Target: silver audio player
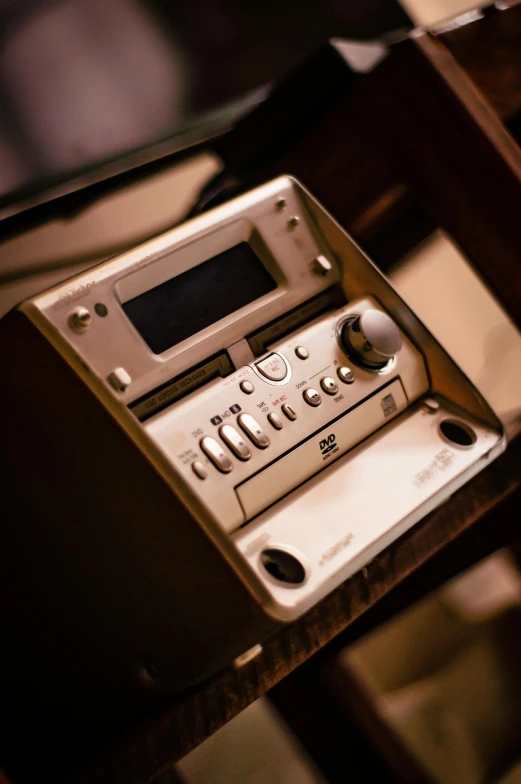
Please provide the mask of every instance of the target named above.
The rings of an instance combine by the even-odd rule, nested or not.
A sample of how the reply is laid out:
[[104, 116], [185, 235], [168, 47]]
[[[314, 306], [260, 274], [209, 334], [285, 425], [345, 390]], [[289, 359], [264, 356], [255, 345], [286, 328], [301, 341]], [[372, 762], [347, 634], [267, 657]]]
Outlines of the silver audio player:
[[[290, 177], [281, 177], [25, 303], [0, 324], [5, 376], [3, 410], [12, 412], [5, 440], [14, 458], [6, 473], [17, 511], [5, 514], [13, 543], [1, 566], [11, 588], [22, 580], [16, 611], [38, 638], [43, 618], [65, 617], [82, 629], [67, 640], [54, 619], [44, 647], [53, 654], [54, 698], [67, 703], [67, 684], [77, 687], [77, 724], [95, 716], [102, 700], [108, 727], [117, 725], [129, 701], [138, 713], [159, 699], [205, 677], [310, 608], [480, 470], [506, 447], [502, 425], [481, 396], [365, 255], [303, 187]], [[66, 659], [66, 677], [56, 676], [55, 664]], [[45, 665], [31, 660], [30, 670], [46, 672]], [[44, 583], [46, 602], [36, 595]], [[86, 727], [86, 738], [100, 733]], [[55, 733], [65, 730], [57, 718]]]

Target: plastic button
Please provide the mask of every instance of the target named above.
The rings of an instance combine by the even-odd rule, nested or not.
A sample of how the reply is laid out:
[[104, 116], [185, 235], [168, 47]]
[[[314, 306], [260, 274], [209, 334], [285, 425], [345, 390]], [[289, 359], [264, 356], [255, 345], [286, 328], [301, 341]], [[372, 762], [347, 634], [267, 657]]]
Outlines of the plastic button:
[[248, 394], [252, 394], [254, 391], [254, 385], [249, 381], [242, 381], [240, 384], [240, 388], [243, 393]]
[[353, 383], [355, 379], [352, 370], [345, 366], [343, 366], [337, 369], [337, 374], [340, 380], [344, 383], [349, 384]]
[[275, 413], [272, 413], [268, 414], [267, 418], [270, 424], [277, 430], [281, 430], [283, 427], [283, 423], [279, 416]]
[[332, 269], [332, 264], [327, 258], [321, 255], [313, 260], [312, 265], [312, 269], [317, 273], [323, 276], [327, 275]]
[[306, 348], [302, 346], [299, 346], [295, 349], [295, 353], [298, 358], [302, 360], [305, 360], [309, 358], [309, 352]]
[[320, 383], [323, 390], [325, 392], [329, 395], [335, 395], [338, 391], [338, 386], [336, 382], [333, 378], [329, 377], [322, 378]]
[[120, 392], [124, 392], [131, 383], [131, 377], [125, 369], [120, 367], [115, 369], [108, 377], [108, 381], [115, 390]]
[[282, 412], [290, 421], [294, 421], [297, 419], [297, 415], [293, 408], [290, 405], [284, 404], [280, 407]]
[[264, 432], [256, 420], [250, 414], [240, 414], [237, 420], [239, 425], [254, 444], [258, 447], [263, 449], [269, 446], [270, 442], [268, 436]]
[[303, 393], [303, 397], [306, 403], [311, 406], [316, 407], [320, 405], [322, 401], [321, 395], [314, 389], [308, 387]]
[[201, 448], [217, 469], [223, 473], [227, 473], [231, 472], [233, 468], [233, 464], [220, 445], [214, 438], [206, 436], [201, 439], [200, 444]]
[[222, 439], [238, 458], [245, 461], [251, 459], [251, 452], [248, 446], [238, 431], [230, 425], [225, 424], [219, 429], [219, 433]]
[[256, 363], [256, 367], [264, 377], [272, 381], [277, 381], [275, 382], [283, 381], [286, 377], [288, 372], [285, 362], [279, 354], [273, 353], [266, 358]]
[[195, 475], [202, 480], [206, 479], [208, 476], [208, 472], [205, 465], [201, 461], [196, 461], [192, 463], [192, 469]]

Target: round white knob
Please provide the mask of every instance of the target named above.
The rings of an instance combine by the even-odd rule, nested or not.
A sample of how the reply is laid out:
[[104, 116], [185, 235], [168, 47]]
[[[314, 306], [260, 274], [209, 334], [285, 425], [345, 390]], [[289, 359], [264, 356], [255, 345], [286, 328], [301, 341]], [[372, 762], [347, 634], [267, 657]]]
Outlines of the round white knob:
[[89, 325], [91, 321], [92, 317], [90, 312], [84, 306], [80, 306], [75, 308], [72, 312], [69, 317], [69, 324], [74, 330], [78, 331], [82, 331], [86, 329]]
[[402, 339], [399, 329], [391, 318], [383, 312], [371, 309], [365, 311], [362, 315], [348, 321], [342, 331], [342, 340], [348, 354], [364, 365], [371, 368], [382, 368], [400, 351], [402, 344]]

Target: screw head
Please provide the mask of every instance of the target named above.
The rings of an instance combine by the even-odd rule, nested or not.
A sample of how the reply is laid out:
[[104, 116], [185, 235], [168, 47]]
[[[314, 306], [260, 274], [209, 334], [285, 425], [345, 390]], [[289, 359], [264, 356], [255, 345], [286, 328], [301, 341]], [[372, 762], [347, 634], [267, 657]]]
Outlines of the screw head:
[[298, 226], [300, 222], [300, 218], [297, 216], [293, 216], [288, 220], [288, 224], [287, 224], [289, 229], [293, 229], [297, 227]]
[[276, 201], [275, 205], [277, 210], [282, 211], [286, 208], [287, 204], [287, 200], [283, 197], [279, 197]]

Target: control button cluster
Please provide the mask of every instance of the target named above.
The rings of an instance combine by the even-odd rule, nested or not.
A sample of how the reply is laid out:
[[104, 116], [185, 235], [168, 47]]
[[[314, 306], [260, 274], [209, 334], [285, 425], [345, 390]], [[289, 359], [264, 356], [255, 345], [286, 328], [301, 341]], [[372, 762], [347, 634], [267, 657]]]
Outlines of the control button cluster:
[[[242, 461], [251, 460], [252, 452], [247, 442], [236, 428], [228, 424], [223, 424], [219, 429], [219, 435], [222, 440], [235, 456]], [[210, 436], [204, 436], [200, 441], [200, 447], [217, 469], [222, 473], [230, 473], [233, 469], [233, 463], [217, 440]], [[249, 414], [243, 413], [237, 417], [237, 423], [250, 441], [259, 449], [266, 449], [270, 444], [270, 439], [256, 419]], [[191, 465], [193, 473], [202, 481], [208, 477], [207, 467], [200, 461], [196, 460]], [[284, 425], [282, 417], [278, 413], [270, 412], [267, 416], [267, 420], [272, 427], [278, 431], [282, 430]], [[298, 417], [291, 405], [285, 404], [281, 406], [281, 412], [287, 420], [293, 421]]]
[[[222, 424], [218, 431], [220, 437], [224, 443], [238, 459], [245, 462], [251, 459], [252, 451], [242, 434], [230, 424]], [[259, 449], [267, 449], [270, 444], [270, 438], [253, 416], [242, 412], [237, 418], [237, 424], [250, 442]], [[201, 449], [220, 472], [229, 474], [233, 469], [233, 463], [215, 438], [205, 435], [200, 442]], [[279, 354], [273, 353], [256, 363], [257, 370], [266, 378], [273, 381], [280, 381], [287, 377], [287, 365]], [[266, 418], [270, 426], [278, 432], [284, 428], [284, 419], [294, 422], [297, 418], [297, 414], [291, 405], [284, 403], [280, 408], [280, 413], [270, 412]], [[330, 376], [323, 376], [320, 381], [320, 388], [328, 396], [337, 395], [339, 387], [337, 380]], [[302, 392], [304, 401], [311, 407], [319, 407], [322, 403], [322, 396], [315, 388], [307, 388]], [[337, 377], [343, 384], [352, 384], [355, 379], [352, 369], [346, 366], [342, 366], [337, 369]], [[193, 473], [202, 480], [208, 477], [207, 467], [201, 462], [196, 460], [192, 464]], [[253, 383], [244, 379], [239, 385], [242, 392], [250, 396], [255, 390]], [[302, 360], [309, 359], [309, 352], [304, 346], [296, 346], [295, 355]]]
[[[320, 381], [320, 387], [326, 394], [332, 396], [337, 394], [339, 389], [337, 381], [333, 377], [325, 376]], [[312, 388], [308, 388], [303, 391], [303, 397], [306, 403], [312, 407], [316, 407], [320, 406], [322, 402], [322, 398], [319, 392]], [[343, 366], [337, 369], [337, 377], [345, 384], [350, 384], [354, 382], [355, 378], [351, 369], [345, 366]]]

